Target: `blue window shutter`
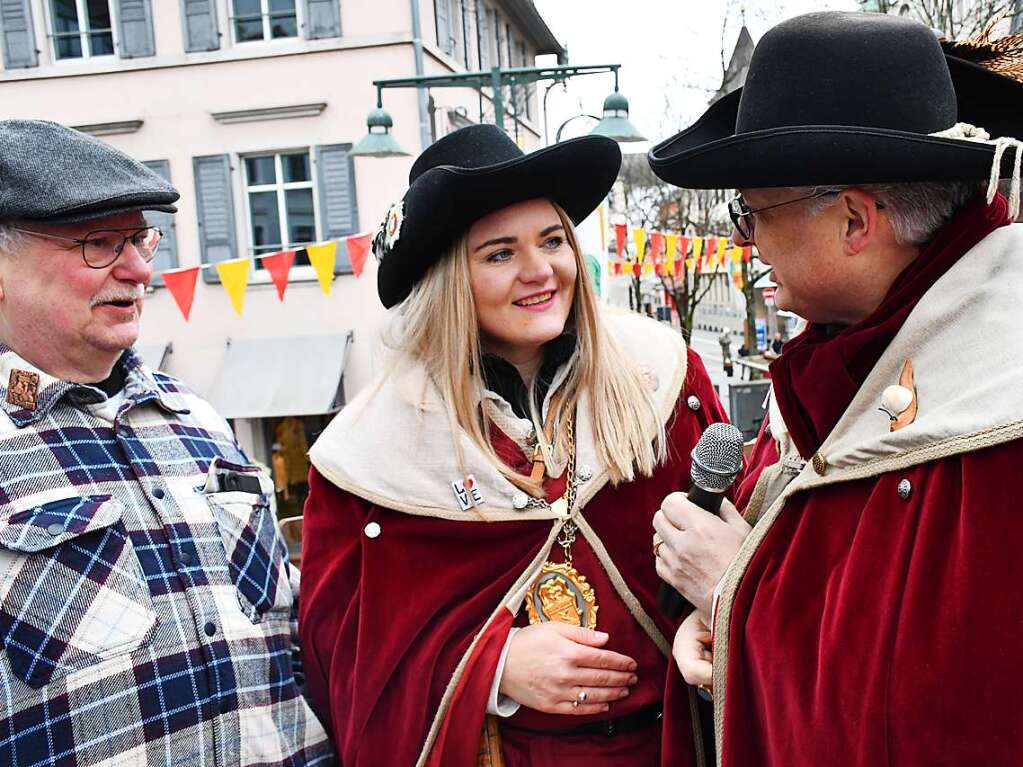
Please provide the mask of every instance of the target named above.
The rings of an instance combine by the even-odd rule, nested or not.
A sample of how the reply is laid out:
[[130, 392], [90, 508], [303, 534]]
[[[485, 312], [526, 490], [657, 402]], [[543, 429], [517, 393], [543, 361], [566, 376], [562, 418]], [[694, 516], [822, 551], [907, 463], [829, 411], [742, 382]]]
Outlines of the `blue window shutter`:
[[[145, 215], [147, 220], [151, 225], [159, 228], [163, 233], [163, 238], [153, 262], [153, 278], [151, 284], [155, 286], [164, 286], [164, 281], [160, 275], [162, 271], [179, 267], [177, 250], [175, 222], [174, 214], [158, 211], [147, 211]], [[169, 182], [171, 182], [169, 164], [167, 160], [145, 161], [143, 164]]]
[[0, 0], [0, 29], [2, 33], [3, 61], [6, 69], [26, 68], [35, 67], [38, 63], [29, 0]]
[[305, 38], [310, 39], [315, 39], [337, 37], [341, 35], [340, 11], [339, 0], [305, 0]]
[[185, 50], [190, 53], [216, 50], [220, 48], [220, 37], [215, 0], [181, 0]]
[[490, 55], [490, 49], [491, 45], [489, 21], [489, 10], [484, 3], [478, 3], [476, 7], [477, 35], [479, 47], [479, 65], [481, 70], [488, 70], [492, 67]]
[[150, 0], [118, 0], [119, 41], [120, 53], [120, 58], [132, 58], [155, 56], [155, 47]]
[[[341, 239], [358, 231], [358, 216], [355, 185], [354, 166], [349, 154], [352, 144], [335, 144], [315, 147], [314, 159], [316, 166], [321, 227], [321, 232], [326, 239]], [[352, 272], [346, 249], [342, 244], [338, 249], [336, 272], [347, 274]]]
[[[193, 157], [193, 168], [195, 180], [201, 262], [209, 264], [237, 258], [236, 232], [232, 189], [230, 160], [228, 154]], [[220, 281], [215, 269], [210, 268], [202, 270], [204, 280], [209, 283], [216, 283]]]
[[451, 32], [449, 0], [434, 0], [435, 6], [435, 11], [437, 35], [437, 41], [440, 48], [446, 53], [451, 54], [453, 51], [453, 40]]

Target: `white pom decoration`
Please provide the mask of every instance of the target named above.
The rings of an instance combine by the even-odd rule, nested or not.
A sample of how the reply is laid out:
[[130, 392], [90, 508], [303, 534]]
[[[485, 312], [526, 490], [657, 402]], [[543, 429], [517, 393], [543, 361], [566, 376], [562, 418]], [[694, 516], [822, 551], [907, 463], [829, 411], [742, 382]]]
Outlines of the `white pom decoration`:
[[894, 415], [900, 414], [910, 407], [913, 400], [913, 392], [909, 389], [900, 385], [893, 385], [888, 387], [883, 391], [881, 399], [882, 408], [890, 413]]

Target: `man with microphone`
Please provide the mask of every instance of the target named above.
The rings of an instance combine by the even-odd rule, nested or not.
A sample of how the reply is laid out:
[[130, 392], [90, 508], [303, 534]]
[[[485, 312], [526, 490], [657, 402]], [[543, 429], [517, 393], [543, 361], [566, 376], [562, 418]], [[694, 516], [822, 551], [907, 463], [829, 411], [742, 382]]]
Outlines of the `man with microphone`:
[[[1019, 764], [1023, 633], [1023, 531], [1012, 481], [1023, 458], [1023, 229], [1009, 224], [1020, 209], [1020, 142], [1011, 138], [1023, 104], [1023, 86], [944, 54], [931, 30], [906, 18], [857, 13], [818, 13], [791, 19], [769, 31], [756, 48], [744, 89], [716, 102], [695, 125], [653, 148], [648, 159], [660, 178], [687, 188], [737, 188], [729, 207], [738, 244], [757, 246], [761, 259], [774, 268], [777, 307], [802, 315], [810, 324], [772, 364], [769, 416], [734, 496], [752, 530], [741, 528], [726, 501], [720, 519], [676, 494], [666, 498], [655, 520], [658, 573], [697, 607], [675, 638], [675, 655], [688, 682], [713, 686], [717, 755], [724, 766]], [[1000, 178], [1008, 178], [1009, 199], [997, 193]]]

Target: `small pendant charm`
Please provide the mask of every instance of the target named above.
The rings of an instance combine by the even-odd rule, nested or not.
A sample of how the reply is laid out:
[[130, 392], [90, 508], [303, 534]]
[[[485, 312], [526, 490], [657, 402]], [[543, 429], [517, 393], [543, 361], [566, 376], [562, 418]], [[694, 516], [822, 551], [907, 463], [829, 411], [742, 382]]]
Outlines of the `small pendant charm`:
[[530, 588], [526, 598], [526, 606], [531, 624], [553, 621], [581, 627], [596, 628], [598, 606], [593, 588], [581, 574], [569, 563], [559, 563], [547, 562]]

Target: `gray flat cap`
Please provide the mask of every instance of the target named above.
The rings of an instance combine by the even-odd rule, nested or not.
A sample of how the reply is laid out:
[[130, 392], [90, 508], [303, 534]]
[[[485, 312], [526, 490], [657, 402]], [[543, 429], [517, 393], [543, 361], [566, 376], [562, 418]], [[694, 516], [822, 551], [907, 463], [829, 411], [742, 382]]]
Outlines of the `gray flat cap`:
[[0, 125], [0, 221], [34, 220], [55, 223], [76, 223], [120, 213], [143, 210], [177, 212], [173, 204], [180, 196], [174, 187], [150, 169], [113, 147], [88, 135], [53, 122], [36, 120], [1, 120]]

